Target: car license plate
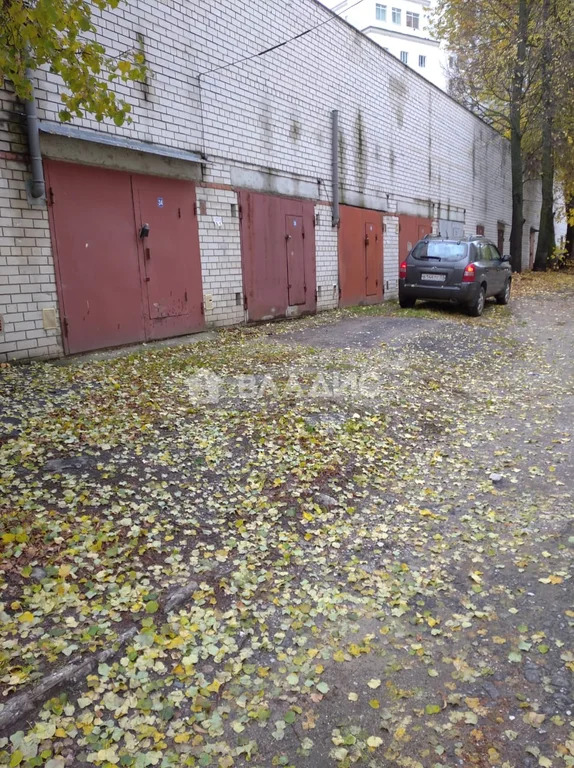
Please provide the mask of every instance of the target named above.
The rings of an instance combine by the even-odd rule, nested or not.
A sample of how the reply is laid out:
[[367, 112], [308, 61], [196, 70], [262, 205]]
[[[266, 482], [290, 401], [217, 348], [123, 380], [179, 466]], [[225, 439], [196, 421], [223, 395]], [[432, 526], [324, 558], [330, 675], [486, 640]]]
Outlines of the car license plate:
[[424, 281], [433, 282], [444, 282], [446, 277], [444, 274], [428, 273], [422, 273], [420, 278]]

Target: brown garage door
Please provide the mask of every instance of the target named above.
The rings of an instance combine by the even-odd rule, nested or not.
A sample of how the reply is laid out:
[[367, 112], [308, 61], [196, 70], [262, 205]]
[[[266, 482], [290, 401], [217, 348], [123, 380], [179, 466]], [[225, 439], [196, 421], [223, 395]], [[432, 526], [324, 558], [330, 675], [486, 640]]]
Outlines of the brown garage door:
[[307, 312], [314, 312], [316, 308], [316, 282], [314, 216], [314, 203], [243, 191], [240, 195], [242, 264], [245, 302], [249, 319], [254, 321]]
[[432, 233], [432, 220], [427, 218], [418, 217], [406, 215], [399, 216], [399, 264], [403, 262], [407, 257], [410, 251], [419, 240]]
[[46, 174], [50, 192], [50, 222], [55, 255], [65, 349], [68, 354], [192, 332], [203, 327], [201, 274], [194, 188], [191, 183], [152, 177], [136, 176], [112, 170], [51, 161], [46, 161]]
[[382, 216], [380, 212], [347, 206], [341, 206], [340, 211], [339, 242], [339, 272], [340, 306], [381, 302], [383, 296], [383, 239]]

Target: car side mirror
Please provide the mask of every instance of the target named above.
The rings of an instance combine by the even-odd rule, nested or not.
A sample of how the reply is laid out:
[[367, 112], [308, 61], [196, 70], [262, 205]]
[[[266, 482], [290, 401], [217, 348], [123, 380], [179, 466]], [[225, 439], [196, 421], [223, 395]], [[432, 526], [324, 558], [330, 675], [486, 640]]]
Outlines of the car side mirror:
[[510, 255], [502, 255], [501, 257], [501, 261], [504, 262], [510, 262], [511, 258]]

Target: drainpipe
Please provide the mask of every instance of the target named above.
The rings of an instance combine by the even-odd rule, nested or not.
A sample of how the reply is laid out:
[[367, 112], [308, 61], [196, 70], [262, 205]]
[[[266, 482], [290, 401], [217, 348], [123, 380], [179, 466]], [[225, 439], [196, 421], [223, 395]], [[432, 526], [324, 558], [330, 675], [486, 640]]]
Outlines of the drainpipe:
[[31, 196], [35, 201], [45, 197], [45, 184], [40, 145], [39, 129], [36, 102], [33, 81], [33, 74], [31, 70], [27, 68], [26, 75], [30, 82], [32, 90], [30, 100], [25, 102], [25, 112], [27, 120], [27, 130], [30, 161], [32, 176], [30, 187], [30, 192]]
[[338, 226], [340, 220], [339, 205], [339, 114], [338, 110], [332, 110], [332, 193], [333, 197], [332, 210], [332, 227]]

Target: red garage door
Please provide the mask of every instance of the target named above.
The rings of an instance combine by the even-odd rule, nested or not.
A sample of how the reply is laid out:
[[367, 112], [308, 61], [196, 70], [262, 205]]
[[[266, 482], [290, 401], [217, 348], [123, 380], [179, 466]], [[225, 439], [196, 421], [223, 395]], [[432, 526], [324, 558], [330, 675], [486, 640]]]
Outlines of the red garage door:
[[197, 224], [195, 217], [195, 192], [192, 183], [152, 177], [134, 176], [123, 172], [59, 162], [46, 161], [46, 174], [50, 192], [50, 222], [55, 255], [65, 351], [74, 353], [192, 332], [203, 328], [201, 275]]
[[340, 211], [339, 242], [339, 271], [340, 305], [345, 306], [380, 302], [383, 297], [383, 239], [382, 216], [380, 212], [347, 206], [341, 206]]
[[179, 335], [201, 329], [204, 325], [202, 305], [203, 295], [197, 220], [195, 212], [195, 189], [193, 183], [156, 177], [134, 176], [132, 182], [137, 230], [146, 225], [150, 233], [145, 239], [139, 238], [144, 266], [144, 314], [147, 319], [147, 337], [155, 339]]
[[407, 257], [410, 251], [418, 241], [423, 238], [428, 234], [432, 234], [432, 219], [404, 215], [399, 216], [399, 264], [403, 262]]
[[314, 203], [243, 191], [240, 195], [242, 264], [245, 301], [249, 320], [264, 320], [288, 315], [316, 311], [315, 287], [316, 283], [314, 222]]

